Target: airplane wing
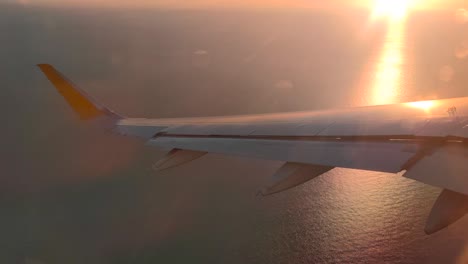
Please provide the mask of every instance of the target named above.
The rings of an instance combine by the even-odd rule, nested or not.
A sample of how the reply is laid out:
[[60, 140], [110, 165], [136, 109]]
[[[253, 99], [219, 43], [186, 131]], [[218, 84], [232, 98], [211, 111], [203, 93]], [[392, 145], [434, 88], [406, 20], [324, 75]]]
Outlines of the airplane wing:
[[120, 135], [133, 136], [146, 140], [146, 145], [167, 149], [167, 155], [153, 166], [157, 170], [168, 169], [194, 160], [208, 153], [218, 153], [246, 157], [282, 161], [286, 162], [272, 177], [270, 182], [259, 192], [264, 196], [286, 190], [310, 180], [336, 167], [395, 173], [443, 189], [431, 212], [424, 232], [429, 234], [439, 231], [464, 216], [468, 210], [468, 97], [449, 99], [323, 111], [220, 117], [155, 119], [143, 118], [126, 118], [100, 104], [85, 92], [69, 81], [49, 64], [39, 64], [40, 68], [82, 120], [98, 120]]

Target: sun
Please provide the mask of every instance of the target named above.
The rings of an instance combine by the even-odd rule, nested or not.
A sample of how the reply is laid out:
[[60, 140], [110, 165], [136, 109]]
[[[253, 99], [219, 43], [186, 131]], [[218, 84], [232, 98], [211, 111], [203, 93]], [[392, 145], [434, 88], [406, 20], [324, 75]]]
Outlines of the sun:
[[411, 0], [375, 0], [373, 10], [373, 16], [378, 18], [383, 17], [389, 18], [393, 20], [401, 20], [406, 17], [408, 11], [411, 6]]
[[427, 111], [434, 107], [436, 105], [436, 101], [417, 101], [419, 102], [414, 102], [406, 103], [406, 105], [411, 107], [421, 109], [425, 111]]

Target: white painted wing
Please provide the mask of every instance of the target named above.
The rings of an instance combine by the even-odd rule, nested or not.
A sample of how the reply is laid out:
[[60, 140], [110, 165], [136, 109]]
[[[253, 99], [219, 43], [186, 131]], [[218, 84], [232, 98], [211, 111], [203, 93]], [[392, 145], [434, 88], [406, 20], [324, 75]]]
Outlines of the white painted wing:
[[406, 177], [444, 189], [434, 206], [427, 221], [425, 232], [431, 234], [445, 228], [465, 215], [468, 211], [468, 97], [452, 99], [327, 111], [246, 116], [176, 119], [123, 119], [116, 124], [116, 132], [142, 137], [148, 140], [148, 145], [173, 150], [186, 150], [190, 152], [176, 152], [167, 158], [178, 155], [176, 161], [170, 166], [176, 166], [192, 160], [194, 150], [199, 152], [198, 156], [208, 153], [219, 153], [254, 158], [277, 160], [287, 162], [272, 178], [272, 182], [260, 191], [264, 195], [286, 190], [318, 176], [335, 167], [349, 168], [396, 173], [402, 171]]
[[[443, 188], [449, 191], [468, 195], [468, 97], [420, 102], [324, 111], [223, 117], [159, 119], [134, 118], [124, 118], [96, 103], [83, 92], [67, 81], [51, 65], [41, 65], [41, 68], [78, 114], [89, 118], [98, 117], [112, 120], [115, 132], [124, 135], [134, 136], [146, 139], [148, 145], [173, 150], [155, 167], [168, 168], [183, 164], [207, 153], [217, 153], [247, 157], [283, 161], [287, 163], [277, 178], [282, 182], [273, 183], [267, 191], [290, 188], [314, 177], [307, 177], [306, 172], [323, 173], [335, 167], [349, 168], [396, 173], [406, 170], [406, 177]], [[432, 232], [440, 227], [442, 222], [451, 222], [442, 217], [428, 232]], [[441, 201], [449, 201], [453, 195], [449, 192]]]
[[[398, 172], [409, 169], [407, 176], [422, 182], [468, 194], [468, 168], [463, 168], [461, 160], [468, 162], [465, 151], [468, 134], [468, 97], [451, 99], [326, 111], [243, 116], [198, 118], [162, 119], [123, 119], [117, 123], [116, 129], [119, 133], [147, 138], [148, 145], [172, 149], [185, 149], [291, 162], [388, 172]], [[450, 168], [453, 162], [457, 169], [443, 173], [439, 170], [426, 170], [417, 175], [411, 171], [412, 166], [433, 155], [437, 156], [438, 150], [444, 153], [444, 165], [439, 168]], [[461, 151], [445, 151], [447, 147]], [[461, 179], [452, 184], [450, 179]], [[416, 167], [421, 172], [420, 166]]]

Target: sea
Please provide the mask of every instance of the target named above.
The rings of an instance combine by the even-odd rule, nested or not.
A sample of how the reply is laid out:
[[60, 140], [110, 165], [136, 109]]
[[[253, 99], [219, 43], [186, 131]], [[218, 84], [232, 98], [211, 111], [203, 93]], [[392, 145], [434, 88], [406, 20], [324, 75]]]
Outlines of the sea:
[[283, 163], [277, 161], [259, 160], [211, 154], [177, 168], [155, 173], [150, 167], [166, 153], [148, 147], [137, 139], [120, 137], [80, 121], [35, 65], [39, 63], [51, 63], [76, 84], [110, 108], [129, 117], [176, 117], [232, 115], [328, 109], [468, 96], [468, 22], [455, 11], [412, 11], [404, 18], [374, 17], [369, 11], [349, 8], [331, 9], [193, 9], [65, 7], [45, 7], [26, 1], [0, 5], [0, 113], [2, 124], [0, 131], [0, 263], [287, 263], [468, 263], [468, 216], [434, 235], [424, 235], [425, 222], [440, 189], [391, 174], [337, 168], [311, 181], [287, 191], [267, 197], [257, 197], [256, 192]]

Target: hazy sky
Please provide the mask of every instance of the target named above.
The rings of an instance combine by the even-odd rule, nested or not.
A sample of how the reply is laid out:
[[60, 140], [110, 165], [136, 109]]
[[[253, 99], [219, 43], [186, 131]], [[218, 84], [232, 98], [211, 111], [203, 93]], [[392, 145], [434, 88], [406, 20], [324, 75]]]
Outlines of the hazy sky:
[[[327, 1], [307, 0], [189, 0], [191, 1], [183, 0], [0, 0], [0, 2], [15, 3], [26, 5], [30, 4], [65, 5], [96, 6], [126, 7], [133, 6], [156, 6], [186, 8], [207, 7], [322, 7], [326, 6], [330, 7], [347, 7], [351, 6], [372, 7], [376, 1], [383, 1], [381, 0], [331, 0]], [[402, 1], [411, 3], [419, 9], [459, 8], [466, 7], [467, 3], [463, 0], [389, 0], [389, 2], [397, 2]]]

